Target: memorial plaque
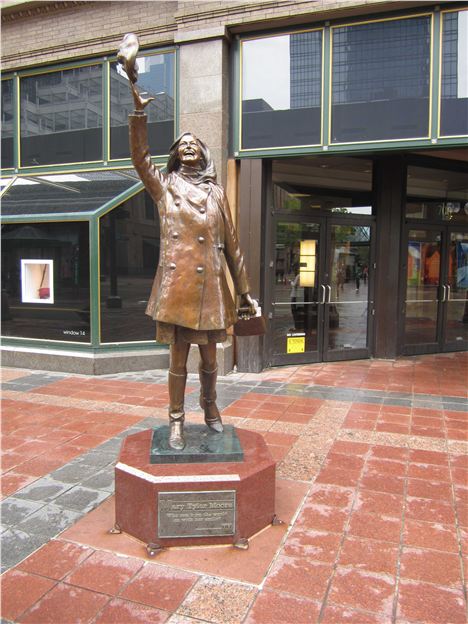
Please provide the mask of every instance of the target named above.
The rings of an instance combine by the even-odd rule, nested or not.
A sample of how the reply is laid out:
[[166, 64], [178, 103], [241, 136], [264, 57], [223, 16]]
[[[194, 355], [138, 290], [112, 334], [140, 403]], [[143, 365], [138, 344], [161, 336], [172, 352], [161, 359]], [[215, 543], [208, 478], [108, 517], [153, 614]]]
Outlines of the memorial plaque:
[[198, 537], [234, 535], [235, 531], [236, 501], [236, 490], [221, 490], [223, 491], [158, 492], [158, 538]]

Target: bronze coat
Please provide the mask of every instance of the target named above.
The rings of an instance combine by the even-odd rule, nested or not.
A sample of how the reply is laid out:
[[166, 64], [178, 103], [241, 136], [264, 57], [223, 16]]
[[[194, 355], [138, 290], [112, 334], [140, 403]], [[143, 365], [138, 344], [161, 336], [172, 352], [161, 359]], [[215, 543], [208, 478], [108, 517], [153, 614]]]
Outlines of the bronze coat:
[[240, 250], [225, 191], [220, 185], [209, 183], [195, 184], [175, 172], [164, 174], [152, 163], [147, 142], [146, 115], [129, 115], [131, 156], [134, 166], [145, 187], [157, 205], [160, 219], [160, 260], [146, 311], [153, 319], [198, 330], [212, 330], [225, 329], [237, 321], [236, 309], [229, 290], [223, 267], [222, 255], [225, 257], [238, 294], [248, 293], [249, 287], [243, 257]]

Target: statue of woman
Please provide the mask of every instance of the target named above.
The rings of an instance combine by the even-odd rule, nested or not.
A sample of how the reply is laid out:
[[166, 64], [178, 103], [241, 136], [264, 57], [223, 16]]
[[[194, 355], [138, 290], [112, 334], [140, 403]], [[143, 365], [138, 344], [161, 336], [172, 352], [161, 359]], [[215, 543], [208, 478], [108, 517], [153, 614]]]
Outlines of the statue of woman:
[[216, 172], [208, 147], [191, 133], [183, 133], [171, 147], [165, 174], [152, 163], [147, 140], [147, 118], [144, 110], [153, 98], [143, 98], [135, 86], [137, 79], [136, 55], [139, 42], [134, 34], [125, 35], [118, 57], [129, 77], [135, 108], [129, 119], [131, 157], [136, 171], [158, 208], [160, 221], [160, 259], [146, 311], [157, 322], [157, 341], [170, 345], [169, 400], [170, 448], [181, 451], [185, 445], [183, 429], [184, 419], [184, 400], [187, 372], [186, 367], [190, 344], [197, 344], [200, 352], [199, 370], [201, 387], [200, 402], [207, 426], [216, 432], [223, 432], [222, 421], [216, 403], [216, 380], [217, 376], [216, 343], [226, 341], [226, 329], [237, 321], [237, 312], [224, 274], [222, 256], [226, 259], [237, 292], [241, 298], [241, 307], [248, 308], [251, 315], [255, 315], [255, 306], [250, 294], [244, 259], [240, 250], [225, 191], [216, 181]]

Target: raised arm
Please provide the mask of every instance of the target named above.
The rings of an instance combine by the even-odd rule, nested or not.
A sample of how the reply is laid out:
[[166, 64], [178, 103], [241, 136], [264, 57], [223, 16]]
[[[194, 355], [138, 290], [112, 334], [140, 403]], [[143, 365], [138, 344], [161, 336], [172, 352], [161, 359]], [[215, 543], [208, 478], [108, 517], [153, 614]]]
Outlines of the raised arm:
[[136, 86], [138, 75], [138, 67], [136, 61], [139, 45], [138, 39], [135, 34], [129, 33], [125, 35], [117, 54], [118, 61], [124, 68], [129, 81], [135, 108], [134, 113], [129, 116], [130, 150], [133, 164], [140, 178], [155, 202], [160, 200], [163, 190], [165, 177], [152, 162], [148, 146], [147, 117], [143, 110], [154, 98], [143, 98]]

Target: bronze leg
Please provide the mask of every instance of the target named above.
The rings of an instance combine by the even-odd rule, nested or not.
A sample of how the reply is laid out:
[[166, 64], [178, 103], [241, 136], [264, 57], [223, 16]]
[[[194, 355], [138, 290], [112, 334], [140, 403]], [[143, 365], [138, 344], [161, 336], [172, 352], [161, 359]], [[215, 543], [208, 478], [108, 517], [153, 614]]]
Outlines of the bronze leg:
[[222, 422], [216, 402], [216, 386], [217, 374], [216, 349], [216, 343], [209, 343], [206, 345], [199, 345], [201, 360], [199, 367], [199, 372], [201, 388], [200, 395], [200, 405], [205, 413], [205, 422], [211, 429], [217, 432], [223, 432], [223, 427]]
[[169, 400], [169, 423], [170, 427], [169, 446], [175, 450], [182, 450], [185, 446], [185, 439], [183, 433], [183, 426], [185, 417], [184, 408], [184, 398], [187, 374], [186, 365], [190, 345], [186, 343], [176, 343], [170, 346], [170, 367], [168, 380]]

